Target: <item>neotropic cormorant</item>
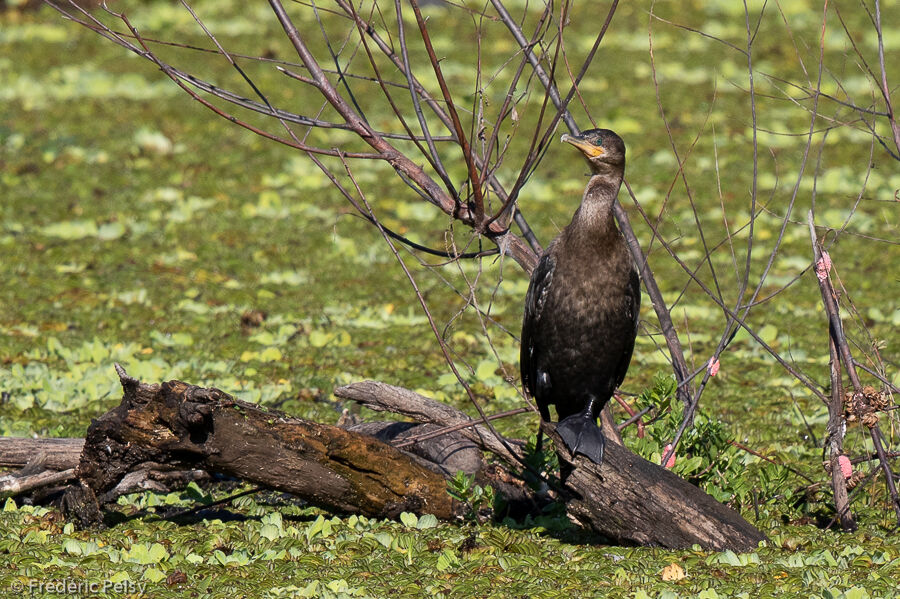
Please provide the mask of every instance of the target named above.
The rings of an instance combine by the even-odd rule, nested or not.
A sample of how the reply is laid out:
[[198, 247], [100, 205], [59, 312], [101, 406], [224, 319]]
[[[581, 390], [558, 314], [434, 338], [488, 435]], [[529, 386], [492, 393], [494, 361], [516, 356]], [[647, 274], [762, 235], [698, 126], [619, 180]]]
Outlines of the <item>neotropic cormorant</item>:
[[520, 367], [523, 383], [528, 394], [535, 399], [543, 419], [550, 422], [549, 405], [555, 405], [559, 421], [556, 430], [571, 452], [584, 455], [599, 465], [602, 460], [605, 440], [597, 424], [599, 414], [625, 376], [632, 355], [637, 329], [640, 295], [639, 276], [627, 244], [614, 222], [613, 208], [623, 179], [625, 164], [625, 144], [618, 135], [607, 129], [591, 129], [578, 136], [563, 135], [561, 140], [576, 146], [587, 159], [592, 173], [581, 202], [570, 223], [548, 246], [532, 274], [526, 298], [521, 341]]

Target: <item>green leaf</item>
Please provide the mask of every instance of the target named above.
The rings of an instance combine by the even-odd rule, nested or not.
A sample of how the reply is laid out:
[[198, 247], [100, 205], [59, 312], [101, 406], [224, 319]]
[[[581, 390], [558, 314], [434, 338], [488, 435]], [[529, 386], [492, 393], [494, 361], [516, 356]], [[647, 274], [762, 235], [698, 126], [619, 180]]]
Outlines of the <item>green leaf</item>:
[[300, 271], [279, 271], [263, 274], [259, 281], [264, 284], [272, 284], [278, 286], [300, 286], [309, 283], [309, 275]]
[[282, 352], [276, 347], [269, 347], [259, 353], [258, 360], [264, 362], [278, 362], [282, 361], [283, 357]]
[[191, 481], [184, 490], [184, 494], [193, 501], [209, 504], [213, 502], [213, 496], [199, 487], [195, 481]]
[[323, 347], [329, 343], [333, 339], [333, 335], [318, 329], [315, 329], [310, 332], [308, 336], [308, 341], [312, 347]]
[[441, 387], [454, 386], [458, 384], [458, 380], [455, 374], [451, 373], [445, 373], [439, 376], [437, 380], [437, 385]]
[[259, 530], [259, 535], [271, 541], [276, 539], [282, 536], [281, 531], [278, 527], [270, 524], [266, 524], [261, 526]]
[[325, 516], [319, 515], [315, 521], [309, 525], [307, 529], [306, 536], [308, 541], [313, 539], [316, 535], [321, 533], [324, 527], [325, 521]]
[[187, 347], [193, 345], [194, 341], [191, 335], [184, 333], [175, 333], [171, 335], [171, 340], [172, 344], [176, 346]]
[[275, 345], [275, 338], [274, 334], [268, 331], [261, 331], [249, 337], [249, 340], [262, 345], [267, 346]]
[[727, 564], [733, 566], [742, 566], [741, 561], [737, 554], [731, 550], [727, 550], [719, 555], [718, 560], [719, 563]]
[[268, 549], [258, 556], [258, 559], [268, 561], [278, 561], [286, 559], [288, 553], [284, 550], [277, 551], [270, 549]]
[[121, 583], [130, 581], [130, 577], [129, 577], [127, 572], [121, 570], [114, 574], [109, 578], [110, 582], [115, 583]]
[[100, 226], [97, 232], [97, 237], [102, 241], [108, 241], [118, 239], [126, 233], [126, 227], [120, 221], [114, 221], [109, 223], [106, 223]]
[[770, 324], [766, 324], [757, 333], [761, 340], [771, 347], [774, 344], [777, 338], [778, 333], [778, 329], [774, 325]]
[[387, 549], [391, 547], [395, 540], [394, 536], [386, 532], [378, 532], [371, 535], [376, 539], [383, 547]]
[[166, 579], [166, 574], [158, 569], [150, 567], [143, 573], [143, 578], [151, 582], [156, 583]]
[[41, 234], [51, 237], [55, 237], [66, 240], [77, 240], [97, 236], [98, 232], [97, 226], [93, 220], [74, 220], [72, 221], [65, 221], [45, 226], [41, 230]]
[[123, 556], [124, 561], [147, 565], [159, 563], [169, 557], [168, 553], [163, 545], [156, 543], [149, 545], [145, 543], [134, 544]]
[[160, 562], [166, 559], [168, 559], [169, 555], [167, 551], [163, 545], [159, 543], [153, 543], [150, 547], [148, 554], [151, 559], [156, 563]]
[[65, 539], [62, 545], [62, 550], [67, 553], [71, 555], [82, 555], [82, 543], [75, 539]]
[[478, 380], [483, 381], [495, 376], [495, 372], [497, 369], [497, 364], [494, 360], [486, 359], [481, 361], [480, 361], [476, 369], [475, 374]]
[[158, 331], [153, 331], [149, 334], [151, 339], [158, 344], [167, 347], [188, 347], [194, 344], [192, 336], [186, 333], [181, 333], [165, 334]]
[[333, 592], [338, 593], [344, 592], [348, 590], [349, 586], [345, 579], [339, 579], [330, 582], [326, 584], [327, 588]]
[[172, 154], [174, 147], [172, 141], [167, 138], [163, 133], [144, 127], [138, 130], [134, 136], [134, 142], [142, 151], [155, 154], [163, 155]]
[[459, 565], [459, 560], [454, 552], [449, 549], [444, 549], [438, 558], [436, 566], [438, 570], [442, 571], [442, 572]]

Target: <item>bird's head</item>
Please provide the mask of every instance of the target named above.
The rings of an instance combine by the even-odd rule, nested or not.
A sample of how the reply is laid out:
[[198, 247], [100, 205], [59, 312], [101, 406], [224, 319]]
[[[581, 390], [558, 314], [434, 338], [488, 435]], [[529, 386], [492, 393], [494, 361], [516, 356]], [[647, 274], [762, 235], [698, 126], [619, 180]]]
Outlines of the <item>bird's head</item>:
[[613, 170], [623, 170], [625, 163], [625, 145], [622, 139], [613, 131], [606, 129], [590, 129], [576, 136], [566, 134], [562, 135], [561, 141], [567, 142], [575, 146], [582, 152], [590, 165], [593, 173], [609, 172], [611, 166]]

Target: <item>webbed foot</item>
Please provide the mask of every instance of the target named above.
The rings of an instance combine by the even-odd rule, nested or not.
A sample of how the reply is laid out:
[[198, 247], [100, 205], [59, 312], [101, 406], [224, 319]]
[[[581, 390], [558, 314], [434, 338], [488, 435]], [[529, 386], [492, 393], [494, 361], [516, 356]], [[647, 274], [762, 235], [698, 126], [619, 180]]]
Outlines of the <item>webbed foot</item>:
[[569, 450], [574, 454], [579, 454], [583, 455], [599, 466], [602, 462], [605, 444], [605, 439], [595, 419], [588, 414], [575, 414], [564, 419], [557, 424], [556, 430]]

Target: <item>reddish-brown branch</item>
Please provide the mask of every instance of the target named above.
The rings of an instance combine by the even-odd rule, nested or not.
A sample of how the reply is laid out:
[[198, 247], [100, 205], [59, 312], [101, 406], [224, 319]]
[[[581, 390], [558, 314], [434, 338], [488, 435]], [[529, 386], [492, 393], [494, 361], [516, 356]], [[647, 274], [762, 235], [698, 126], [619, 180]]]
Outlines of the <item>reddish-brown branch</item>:
[[460, 120], [453, 97], [448, 87], [432, 44], [427, 26], [419, 8], [417, 0], [410, 0], [421, 35], [433, 70], [448, 110], [455, 133], [468, 169], [470, 187], [474, 197], [474, 225], [476, 232], [483, 233], [485, 210], [482, 185], [471, 147]]
[[828, 403], [829, 417], [826, 442], [829, 444], [830, 454], [829, 460], [836, 515], [843, 531], [854, 531], [857, 527], [850, 505], [847, 484], [839, 461], [843, 453], [843, 440], [846, 424], [843, 408], [843, 388], [839, 355], [833, 338], [829, 336], [830, 371], [832, 391], [831, 401]]
[[[813, 212], [808, 210], [808, 224], [813, 250], [814, 258], [817, 265], [817, 276], [825, 310], [829, 320], [830, 339], [834, 346], [832, 362], [838, 357], [850, 379], [855, 400], [864, 394], [843, 329], [836, 297], [828, 272], [831, 266], [825, 261], [816, 235]], [[884, 475], [886, 484], [897, 519], [900, 526], [900, 496], [897, 491], [889, 461], [881, 441], [882, 437], [880, 429], [876, 423], [867, 427]], [[833, 365], [832, 377], [840, 379], [840, 373], [833, 370], [838, 367]]]

